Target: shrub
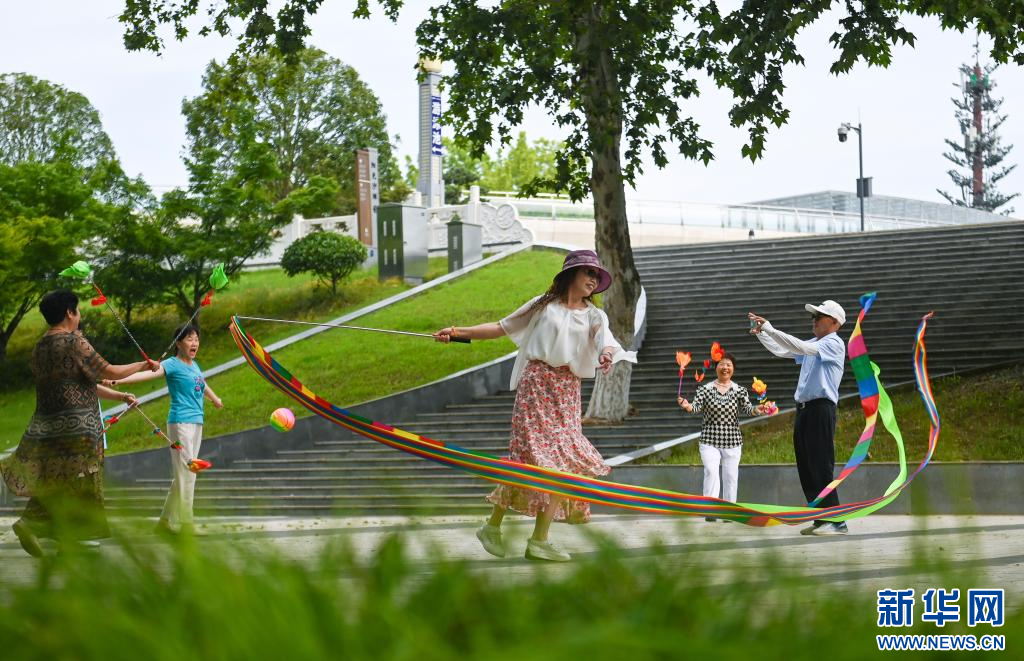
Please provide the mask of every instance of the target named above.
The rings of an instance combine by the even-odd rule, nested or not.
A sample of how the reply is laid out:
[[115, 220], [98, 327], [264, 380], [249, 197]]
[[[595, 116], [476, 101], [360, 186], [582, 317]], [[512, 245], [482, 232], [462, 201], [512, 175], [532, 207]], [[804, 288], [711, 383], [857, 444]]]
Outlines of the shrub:
[[368, 254], [365, 246], [353, 237], [325, 231], [316, 231], [290, 244], [284, 252], [281, 262], [282, 269], [290, 276], [305, 272], [312, 272], [324, 284], [330, 283], [332, 294], [337, 294], [337, 284], [343, 280], [366, 260]]

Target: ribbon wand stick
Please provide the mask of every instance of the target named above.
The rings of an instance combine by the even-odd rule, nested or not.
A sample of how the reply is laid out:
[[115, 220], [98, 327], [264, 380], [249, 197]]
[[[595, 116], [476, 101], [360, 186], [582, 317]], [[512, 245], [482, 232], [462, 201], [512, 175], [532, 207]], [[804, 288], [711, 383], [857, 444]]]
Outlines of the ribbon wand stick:
[[687, 365], [692, 361], [692, 353], [679, 351], [676, 354], [676, 361], [679, 366], [679, 379], [677, 391], [677, 397], [682, 397], [681, 392], [681, 388], [683, 379]]
[[73, 278], [80, 279], [91, 285], [99, 296], [91, 301], [93, 306], [104, 304], [111, 313], [143, 357], [148, 362], [153, 362], [137, 341], [111, 305], [100, 288], [93, 280], [93, 271], [91, 266], [87, 263], [83, 261], [77, 261], [72, 266], [60, 271], [58, 275]]
[[[217, 291], [224, 288], [228, 283], [228, 278], [224, 271], [224, 266], [222, 262], [214, 268], [209, 278], [209, 282], [211, 287], [184, 326], [186, 328], [190, 326], [200, 312], [201, 308], [210, 304], [213, 294]], [[180, 338], [176, 336], [162, 353], [159, 359], [162, 361], [174, 347], [176, 343]]]
[[[279, 319], [236, 315], [237, 320], [238, 319], [273, 322], [343, 329], [376, 332], [409, 336], [433, 338], [433, 334], [404, 331], [347, 325]], [[471, 339], [452, 336], [450, 342], [471, 344]]]

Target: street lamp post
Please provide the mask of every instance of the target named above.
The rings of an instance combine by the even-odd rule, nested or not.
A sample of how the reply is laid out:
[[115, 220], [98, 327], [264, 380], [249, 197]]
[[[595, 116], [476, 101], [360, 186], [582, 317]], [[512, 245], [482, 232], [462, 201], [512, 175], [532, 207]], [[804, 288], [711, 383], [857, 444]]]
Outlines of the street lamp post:
[[862, 233], [865, 229], [864, 198], [871, 196], [871, 178], [864, 178], [863, 161], [863, 144], [862, 127], [860, 123], [855, 126], [849, 123], [842, 123], [837, 131], [840, 142], [846, 142], [850, 130], [857, 131], [858, 137], [859, 175], [857, 182], [857, 195], [859, 199], [860, 211], [860, 230]]

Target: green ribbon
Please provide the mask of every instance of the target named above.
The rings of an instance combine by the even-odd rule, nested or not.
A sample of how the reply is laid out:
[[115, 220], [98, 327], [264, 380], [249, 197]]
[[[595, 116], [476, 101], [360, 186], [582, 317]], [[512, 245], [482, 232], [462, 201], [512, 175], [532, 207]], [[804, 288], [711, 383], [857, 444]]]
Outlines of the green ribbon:
[[214, 290], [219, 290], [225, 287], [229, 281], [228, 277], [224, 271], [224, 264], [220, 263], [214, 268], [209, 279], [209, 283]]
[[86, 261], [76, 261], [73, 265], [59, 272], [60, 276], [86, 280], [92, 275], [92, 268]]

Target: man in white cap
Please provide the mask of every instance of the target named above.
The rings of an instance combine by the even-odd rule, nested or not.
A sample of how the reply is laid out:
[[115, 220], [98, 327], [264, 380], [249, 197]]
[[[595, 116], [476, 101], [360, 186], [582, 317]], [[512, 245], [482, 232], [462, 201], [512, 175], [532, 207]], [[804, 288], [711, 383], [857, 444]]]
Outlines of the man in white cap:
[[[793, 441], [800, 482], [807, 501], [811, 503], [834, 478], [834, 441], [839, 385], [844, 372], [846, 347], [837, 332], [846, 320], [845, 310], [834, 300], [826, 300], [819, 305], [805, 304], [805, 309], [812, 314], [814, 339], [804, 341], [774, 328], [768, 320], [753, 313], [747, 313], [751, 323], [751, 330], [768, 351], [779, 357], [792, 358], [802, 367], [794, 397], [797, 408], [794, 423]], [[815, 521], [813, 525], [801, 530], [804, 535], [827, 535], [848, 534], [846, 522]], [[839, 504], [838, 491], [832, 491], [818, 503], [817, 507], [831, 507]]]

